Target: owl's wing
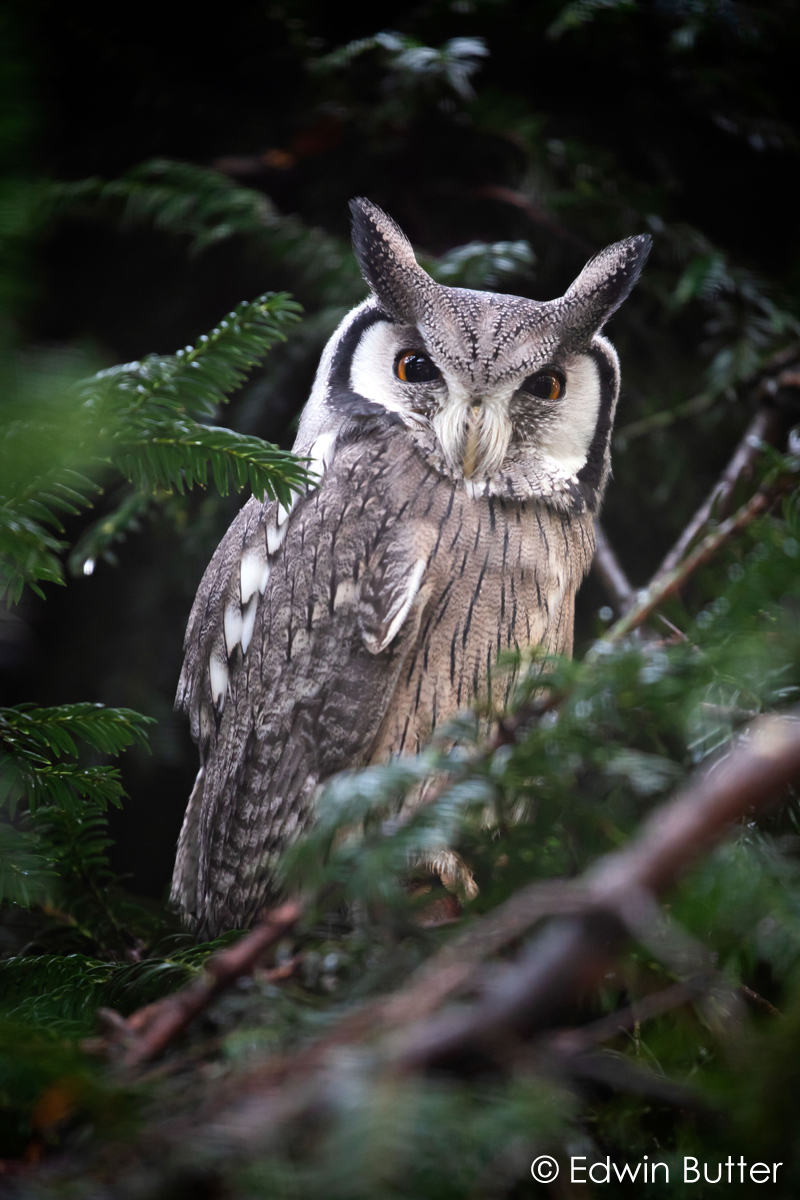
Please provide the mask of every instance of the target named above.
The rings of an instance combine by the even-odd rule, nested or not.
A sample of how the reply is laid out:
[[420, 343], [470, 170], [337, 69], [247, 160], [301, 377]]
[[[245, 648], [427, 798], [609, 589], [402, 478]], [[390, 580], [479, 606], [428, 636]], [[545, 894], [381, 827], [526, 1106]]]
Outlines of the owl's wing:
[[269, 898], [271, 873], [278, 854], [310, 821], [318, 784], [337, 771], [364, 761], [390, 702], [403, 661], [416, 636], [426, 596], [424, 580], [430, 537], [424, 522], [403, 520], [409, 496], [417, 495], [431, 474], [400, 429], [385, 428], [369, 437], [339, 443], [319, 486], [286, 513], [278, 504], [249, 501], [233, 523], [205, 574], [190, 618], [177, 703], [188, 710], [203, 764], [186, 813], [173, 880], [173, 900], [190, 923], [206, 934], [251, 922]]

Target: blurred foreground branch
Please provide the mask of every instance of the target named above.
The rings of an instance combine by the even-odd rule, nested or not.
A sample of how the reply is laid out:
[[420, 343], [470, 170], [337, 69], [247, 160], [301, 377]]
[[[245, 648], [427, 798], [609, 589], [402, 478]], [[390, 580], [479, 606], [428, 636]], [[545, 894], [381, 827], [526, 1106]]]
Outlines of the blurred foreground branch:
[[[380, 1076], [439, 1068], [470, 1073], [488, 1066], [504, 1068], [519, 1058], [520, 1040], [540, 1031], [602, 981], [628, 937], [644, 935], [651, 946], [658, 943], [658, 930], [648, 939], [645, 923], [658, 920], [654, 897], [666, 891], [697, 858], [721, 839], [732, 824], [771, 805], [788, 785], [800, 778], [800, 710], [785, 715], [759, 718], [666, 804], [654, 812], [626, 847], [603, 857], [578, 881], [551, 881], [524, 888], [501, 907], [475, 923], [425, 963], [402, 989], [351, 1012], [323, 1037], [291, 1054], [277, 1056], [250, 1070], [238, 1073], [218, 1090], [198, 1114], [161, 1131], [167, 1140], [210, 1139], [232, 1153], [261, 1148], [283, 1125], [313, 1111], [317, 1119], [339, 1102], [338, 1077], [343, 1046], [362, 1046], [365, 1070]], [[580, 1073], [586, 1065], [581, 1054], [590, 1045], [615, 1035], [621, 1027], [691, 1000], [711, 984], [712, 973], [691, 976], [663, 994], [592, 1026], [573, 1044], [568, 1033], [547, 1039], [546, 1053], [563, 1053], [562, 1068]], [[481, 958], [525, 935], [526, 931], [547, 916], [553, 916], [513, 962], [479, 965]], [[466, 990], [475, 999], [444, 1010], [443, 1002]], [[619, 1086], [646, 1087], [646, 1080], [622, 1074]]]
[[299, 902], [293, 901], [271, 911], [257, 927], [233, 945], [209, 958], [199, 979], [186, 988], [140, 1010], [127, 1020], [117, 1018], [115, 1025], [123, 1041], [128, 1043], [122, 1061], [124, 1066], [134, 1067], [158, 1057], [219, 994], [243, 976], [251, 974], [266, 951], [292, 930], [302, 916], [303, 908]]
[[646, 906], [648, 894], [662, 894], [694, 860], [723, 836], [730, 824], [773, 803], [781, 790], [800, 776], [800, 712], [787, 717], [769, 716], [754, 722], [746, 735], [699, 774], [675, 799], [657, 809], [625, 848], [600, 859], [583, 877], [584, 912], [552, 921], [474, 1006], [438, 1017], [411, 1030], [396, 1060], [408, 1068], [449, 1064], [514, 1032], [528, 1035], [602, 979], [632, 923], [631, 915]]

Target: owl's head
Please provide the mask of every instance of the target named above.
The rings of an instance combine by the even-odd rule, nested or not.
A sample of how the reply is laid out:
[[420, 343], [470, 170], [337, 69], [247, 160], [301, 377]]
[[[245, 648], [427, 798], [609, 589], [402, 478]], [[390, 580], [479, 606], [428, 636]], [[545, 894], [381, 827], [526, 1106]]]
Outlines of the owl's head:
[[351, 201], [354, 252], [372, 296], [345, 318], [326, 349], [300, 433], [328, 436], [347, 417], [357, 419], [382, 414], [405, 426], [431, 464], [475, 495], [496, 495], [519, 499], [534, 497], [562, 509], [596, 509], [609, 472], [610, 433], [620, 387], [617, 353], [599, 331], [628, 295], [639, 276], [652, 243], [647, 234], [613, 244], [591, 260], [562, 297], [548, 302], [439, 285], [419, 266], [407, 237], [387, 214], [364, 198]]

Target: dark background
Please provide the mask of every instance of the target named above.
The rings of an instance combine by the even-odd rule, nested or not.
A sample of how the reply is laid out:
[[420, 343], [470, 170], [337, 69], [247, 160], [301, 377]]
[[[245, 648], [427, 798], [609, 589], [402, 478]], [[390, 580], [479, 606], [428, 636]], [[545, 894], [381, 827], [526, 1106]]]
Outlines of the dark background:
[[[645, 582], [723, 464], [748, 419], [747, 366], [722, 370], [743, 340], [758, 341], [765, 356], [782, 341], [770, 304], [797, 316], [800, 285], [797, 214], [800, 17], [797, 4], [667, 3], [603, 5], [480, 1], [386, 6], [370, 19], [346, 5], [241, 3], [209, 16], [159, 3], [129, 6], [35, 3], [10, 8], [5, 31], [14, 43], [15, 84], [32, 115], [25, 171], [55, 180], [110, 179], [155, 156], [211, 166], [270, 197], [278, 211], [346, 240], [348, 199], [362, 193], [386, 208], [426, 254], [440, 255], [466, 242], [527, 239], [536, 257], [533, 271], [503, 282], [504, 288], [544, 299], [561, 294], [595, 248], [650, 227], [657, 241], [646, 280], [609, 330], [624, 363], [620, 427], [710, 390], [714, 402], [693, 417], [618, 445], [604, 520], [633, 583]], [[199, 495], [166, 503], [119, 549], [117, 566], [101, 561], [92, 577], [47, 589], [47, 604], [32, 597], [0, 624], [0, 703], [95, 700], [134, 708], [158, 718], [151, 756], [128, 753], [124, 769], [130, 800], [112, 820], [118, 866], [140, 894], [162, 896], [197, 759], [184, 720], [171, 714], [185, 624], [199, 577], [241, 500]], [[29, 263], [20, 334], [29, 344], [81, 346], [98, 367], [178, 348], [210, 327], [238, 301], [271, 288], [292, 291], [311, 317], [306, 334], [276, 353], [224, 413], [224, 422], [288, 446], [326, 334], [359, 294], [348, 271], [324, 283], [280, 251], [236, 236], [193, 256], [186, 238], [86, 212], [53, 222]], [[489, 53], [471, 79], [476, 95], [464, 97], [439, 77], [415, 79], [378, 46], [325, 73], [310, 65], [336, 48], [385, 28], [435, 48], [456, 37], [483, 37]], [[580, 653], [597, 630], [603, 594], [591, 578], [581, 594], [576, 644]]]

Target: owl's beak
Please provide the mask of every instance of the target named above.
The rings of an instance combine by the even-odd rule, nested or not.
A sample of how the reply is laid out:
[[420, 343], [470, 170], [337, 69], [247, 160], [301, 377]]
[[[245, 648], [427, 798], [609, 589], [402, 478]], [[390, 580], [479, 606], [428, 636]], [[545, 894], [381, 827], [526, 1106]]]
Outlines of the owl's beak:
[[473, 475], [477, 462], [482, 419], [482, 406], [479, 402], [471, 406], [468, 416], [466, 443], [462, 460], [462, 467], [464, 478], [469, 479]]

